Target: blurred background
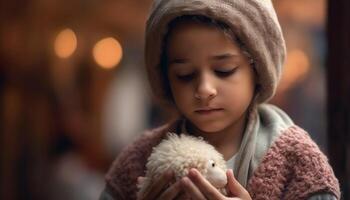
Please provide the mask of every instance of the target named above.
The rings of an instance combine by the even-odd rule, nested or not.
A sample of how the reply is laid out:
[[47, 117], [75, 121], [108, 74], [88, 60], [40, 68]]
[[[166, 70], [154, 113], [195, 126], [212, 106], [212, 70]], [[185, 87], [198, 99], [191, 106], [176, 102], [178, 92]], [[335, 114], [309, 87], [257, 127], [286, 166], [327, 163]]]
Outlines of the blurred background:
[[[146, 17], [152, 0], [76, 0], [72, 1], [52, 0], [14, 0], [0, 2], [0, 153], [0, 199], [51, 199], [80, 200], [97, 199], [104, 186], [104, 175], [114, 159], [123, 147], [146, 129], [158, 126], [166, 120], [165, 114], [152, 102], [143, 62], [143, 40]], [[306, 129], [327, 155], [326, 87], [325, 60], [327, 51], [325, 28], [327, 13], [327, 0], [275, 0], [274, 4], [287, 42], [288, 56], [284, 70], [284, 75], [276, 96], [271, 102], [279, 106], [287, 112], [297, 124]]]

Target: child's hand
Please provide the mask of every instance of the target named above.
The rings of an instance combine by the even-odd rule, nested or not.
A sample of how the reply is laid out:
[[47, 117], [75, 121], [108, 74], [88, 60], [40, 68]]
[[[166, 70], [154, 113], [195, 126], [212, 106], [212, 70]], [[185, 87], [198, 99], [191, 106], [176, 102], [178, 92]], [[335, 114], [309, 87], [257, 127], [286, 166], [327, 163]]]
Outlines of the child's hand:
[[212, 200], [251, 200], [249, 193], [245, 189], [245, 188], [240, 185], [238, 181], [234, 178], [232, 170], [227, 170], [226, 174], [228, 179], [227, 189], [229, 198], [222, 194], [214, 187], [201, 175], [199, 171], [195, 169], [191, 169], [188, 177], [184, 177], [181, 181], [183, 188], [187, 194], [189, 196], [193, 199], [199, 200], [203, 200], [207, 199]]
[[[172, 200], [176, 198], [179, 194], [181, 190], [180, 180], [169, 186], [170, 183], [174, 180], [174, 176], [172, 172], [171, 173], [170, 171], [165, 173], [158, 178], [153, 182], [151, 184], [149, 188], [142, 195], [137, 197], [138, 200], [152, 200], [157, 199]], [[138, 177], [138, 182], [142, 182], [144, 178], [142, 177]]]

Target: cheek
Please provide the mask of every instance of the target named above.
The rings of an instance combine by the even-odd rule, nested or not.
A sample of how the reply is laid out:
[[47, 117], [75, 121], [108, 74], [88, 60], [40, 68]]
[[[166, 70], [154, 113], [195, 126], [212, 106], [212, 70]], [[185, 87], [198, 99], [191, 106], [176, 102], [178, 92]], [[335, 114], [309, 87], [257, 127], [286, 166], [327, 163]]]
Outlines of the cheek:
[[235, 82], [227, 83], [222, 89], [223, 99], [227, 99], [228, 101], [227, 102], [238, 106], [239, 105], [250, 104], [251, 101], [254, 94], [254, 82], [252, 79], [248, 78], [249, 79], [244, 78], [241, 79], [233, 81]]
[[176, 102], [177, 100], [177, 102], [182, 104], [183, 105], [190, 104], [191, 100], [192, 95], [193, 97], [191, 90], [189, 88], [179, 87], [178, 88], [174, 88], [175, 93], [174, 94], [174, 98]]
[[193, 96], [192, 91], [190, 84], [182, 84], [178, 82], [172, 80], [168, 80], [170, 81], [170, 86], [171, 92], [175, 102], [175, 104], [179, 107], [187, 106], [191, 101], [191, 97]]

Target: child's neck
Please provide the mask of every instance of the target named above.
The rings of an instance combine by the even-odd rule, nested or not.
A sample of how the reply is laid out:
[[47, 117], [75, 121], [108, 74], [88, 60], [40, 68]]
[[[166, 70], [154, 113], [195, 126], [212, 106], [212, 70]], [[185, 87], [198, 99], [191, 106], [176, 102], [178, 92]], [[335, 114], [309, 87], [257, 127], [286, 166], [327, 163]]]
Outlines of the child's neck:
[[241, 141], [243, 137], [244, 132], [247, 121], [246, 119], [246, 115], [245, 115], [235, 123], [221, 131], [217, 132], [204, 132], [189, 123], [187, 124], [187, 128], [191, 134], [202, 137], [208, 142], [212, 145], [223, 155], [225, 160], [229, 160], [231, 157], [237, 153], [240, 147]]

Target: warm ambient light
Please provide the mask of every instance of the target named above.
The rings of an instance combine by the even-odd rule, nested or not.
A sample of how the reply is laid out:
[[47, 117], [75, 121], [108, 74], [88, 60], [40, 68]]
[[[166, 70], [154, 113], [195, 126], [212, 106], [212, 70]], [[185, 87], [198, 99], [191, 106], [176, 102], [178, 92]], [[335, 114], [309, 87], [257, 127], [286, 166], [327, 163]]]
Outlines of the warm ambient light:
[[119, 42], [115, 39], [111, 37], [108, 37], [97, 42], [93, 49], [93, 56], [97, 64], [106, 69], [112, 68], [119, 64], [121, 60], [122, 56], [122, 48]]
[[279, 89], [281, 90], [285, 90], [293, 86], [297, 83], [301, 81], [309, 71], [310, 69], [310, 62], [308, 57], [304, 51], [297, 49], [295, 50], [291, 50], [288, 54], [286, 62], [284, 66], [284, 70], [283, 75]]
[[58, 34], [55, 40], [54, 45], [55, 52], [59, 58], [67, 58], [71, 56], [73, 54], [77, 47], [77, 38], [75, 33], [70, 29], [64, 29]]

